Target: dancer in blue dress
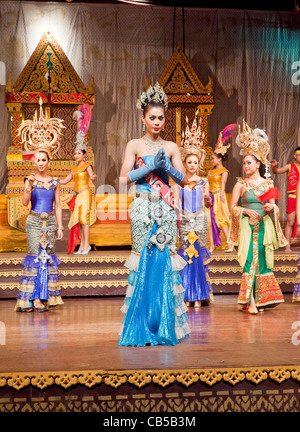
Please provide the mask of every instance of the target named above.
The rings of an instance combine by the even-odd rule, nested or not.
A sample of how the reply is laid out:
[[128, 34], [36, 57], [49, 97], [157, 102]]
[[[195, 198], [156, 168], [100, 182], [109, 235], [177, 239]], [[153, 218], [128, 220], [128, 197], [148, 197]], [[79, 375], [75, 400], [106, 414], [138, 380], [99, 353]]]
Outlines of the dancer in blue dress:
[[154, 87], [150, 86], [147, 92], [143, 93], [137, 105], [143, 110], [142, 120], [145, 125], [146, 133], [142, 138], [132, 140], [127, 144], [124, 161], [120, 175], [120, 181], [124, 184], [135, 182], [136, 186], [136, 192], [131, 209], [131, 224], [132, 252], [125, 265], [130, 269], [128, 280], [128, 286], [122, 309], [124, 315], [120, 340], [118, 344], [122, 346], [175, 345], [187, 337], [190, 333], [183, 296], [184, 290], [181, 283], [180, 271], [186, 263], [177, 253], [177, 216], [175, 210], [174, 197], [169, 188], [169, 176], [178, 184], [188, 183], [183, 173], [183, 167], [177, 145], [173, 142], [165, 141], [160, 138], [160, 133], [165, 123], [165, 110], [167, 106], [167, 98], [162, 88], [157, 83]]
[[182, 283], [185, 290], [184, 299], [188, 306], [201, 307], [201, 304], [208, 305], [213, 299], [213, 294], [208, 272], [208, 264], [210, 257], [210, 253], [207, 248], [207, 240], [208, 222], [206, 214], [204, 210], [204, 204], [208, 209], [210, 205], [209, 184], [207, 178], [199, 177], [198, 173], [201, 172], [206, 153], [202, 146], [203, 144], [200, 126], [197, 126], [197, 112], [191, 130], [187, 125], [181, 148], [180, 148], [182, 160], [186, 170], [186, 174], [190, 184], [183, 187], [177, 186], [177, 199], [181, 212], [179, 228], [179, 233], [180, 247], [178, 254], [187, 261], [187, 265], [181, 270]]
[[48, 172], [48, 166], [53, 154], [59, 149], [58, 138], [61, 133], [62, 121], [58, 119], [45, 117], [41, 106], [39, 119], [35, 113], [34, 119], [23, 122], [20, 128], [21, 139], [25, 144], [25, 149], [33, 153], [37, 172], [29, 175], [25, 182], [23, 200], [23, 206], [31, 205], [31, 209], [26, 221], [26, 228], [28, 253], [22, 263], [23, 269], [20, 280], [20, 291], [17, 298], [16, 311], [32, 311], [43, 312], [47, 310], [49, 306], [57, 306], [63, 304], [58, 278], [58, 267], [60, 262], [55, 253], [56, 239], [62, 239], [63, 235], [62, 218], [62, 212], [60, 201], [59, 180], [50, 176]]

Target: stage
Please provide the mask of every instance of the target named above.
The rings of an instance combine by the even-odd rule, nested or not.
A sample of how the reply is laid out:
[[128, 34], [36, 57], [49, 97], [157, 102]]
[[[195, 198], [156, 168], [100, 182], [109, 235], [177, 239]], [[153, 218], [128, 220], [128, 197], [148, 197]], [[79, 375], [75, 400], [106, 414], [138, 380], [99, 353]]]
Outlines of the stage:
[[118, 343], [123, 297], [117, 296], [64, 298], [64, 306], [42, 313], [14, 313], [15, 300], [9, 299], [0, 300], [1, 334], [0, 412], [54, 411], [141, 412], [188, 412], [253, 411], [299, 411], [300, 405], [299, 383], [300, 379], [299, 345], [300, 341], [300, 305], [291, 302], [291, 294], [285, 294], [285, 303], [256, 315], [242, 312], [236, 302], [237, 296], [233, 294], [216, 294], [214, 303], [199, 309], [189, 308], [188, 313], [192, 336], [182, 343], [175, 346], [133, 347], [118, 347]]

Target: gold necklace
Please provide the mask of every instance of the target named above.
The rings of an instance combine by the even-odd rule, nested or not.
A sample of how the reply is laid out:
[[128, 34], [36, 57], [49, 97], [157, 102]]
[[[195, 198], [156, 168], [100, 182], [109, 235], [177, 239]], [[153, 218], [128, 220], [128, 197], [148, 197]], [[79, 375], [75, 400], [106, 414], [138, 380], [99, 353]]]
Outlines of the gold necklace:
[[256, 177], [251, 178], [251, 177], [249, 178], [248, 176], [247, 180], [251, 183], [256, 186], [257, 184], [261, 184], [262, 180], [261, 182], [261, 178], [262, 177], [258, 176], [255, 178]]
[[156, 155], [158, 151], [161, 147], [163, 143], [163, 141], [161, 137], [156, 141], [152, 141], [148, 138], [145, 135], [143, 138], [150, 152], [151, 152]]

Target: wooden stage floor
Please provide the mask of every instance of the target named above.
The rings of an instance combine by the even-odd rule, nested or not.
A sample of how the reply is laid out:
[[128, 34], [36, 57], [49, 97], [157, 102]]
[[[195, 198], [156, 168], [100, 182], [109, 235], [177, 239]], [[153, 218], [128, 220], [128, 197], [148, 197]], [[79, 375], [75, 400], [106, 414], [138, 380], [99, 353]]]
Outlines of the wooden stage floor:
[[300, 365], [300, 333], [300, 308], [300, 304], [291, 303], [291, 294], [285, 296], [285, 303], [257, 315], [253, 315], [240, 311], [234, 295], [215, 295], [215, 302], [211, 305], [197, 310], [189, 308], [188, 314], [191, 330], [191, 338], [176, 346], [136, 347], [118, 347], [120, 322], [123, 316], [120, 310], [123, 297], [104, 297], [66, 298], [63, 306], [44, 313], [14, 313], [15, 300], [1, 300], [0, 305], [1, 336], [0, 355], [0, 372], [3, 374], [28, 372], [98, 370], [105, 371], [174, 369], [231, 368], [292, 365]]
[[189, 339], [175, 346], [137, 347], [118, 347], [118, 341], [123, 297], [86, 297], [66, 298], [63, 307], [44, 313], [14, 313], [15, 300], [7, 299], [0, 300], [0, 412], [78, 412], [117, 413], [126, 417], [129, 413], [166, 413], [239, 412], [300, 412], [300, 404], [300, 340], [300, 304], [291, 303], [291, 294], [285, 294], [286, 303], [254, 316], [239, 310], [236, 295], [220, 294], [215, 296], [215, 303], [199, 310], [189, 309], [188, 314], [192, 333]]

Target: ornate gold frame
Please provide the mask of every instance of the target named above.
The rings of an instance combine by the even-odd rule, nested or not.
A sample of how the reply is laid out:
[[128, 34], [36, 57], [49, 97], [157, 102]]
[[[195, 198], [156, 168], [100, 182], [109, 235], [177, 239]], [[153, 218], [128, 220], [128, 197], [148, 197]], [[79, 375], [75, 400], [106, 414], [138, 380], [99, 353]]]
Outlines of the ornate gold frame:
[[79, 384], [91, 388], [96, 385], [104, 384], [115, 389], [127, 383], [134, 385], [136, 387], [141, 388], [148, 384], [153, 383], [163, 388], [176, 382], [188, 387], [198, 382], [206, 383], [210, 387], [222, 381], [228, 383], [234, 386], [243, 381], [247, 381], [257, 385], [268, 379], [275, 381], [279, 384], [291, 378], [300, 382], [300, 366], [295, 365], [293, 366], [273, 366], [251, 367], [222, 368], [208, 369], [189, 369], [137, 370], [111, 371], [95, 370], [73, 371], [18, 372], [6, 373], [0, 374], [0, 387], [7, 386], [19, 390], [30, 385], [43, 390], [50, 386], [55, 385], [66, 389]]

